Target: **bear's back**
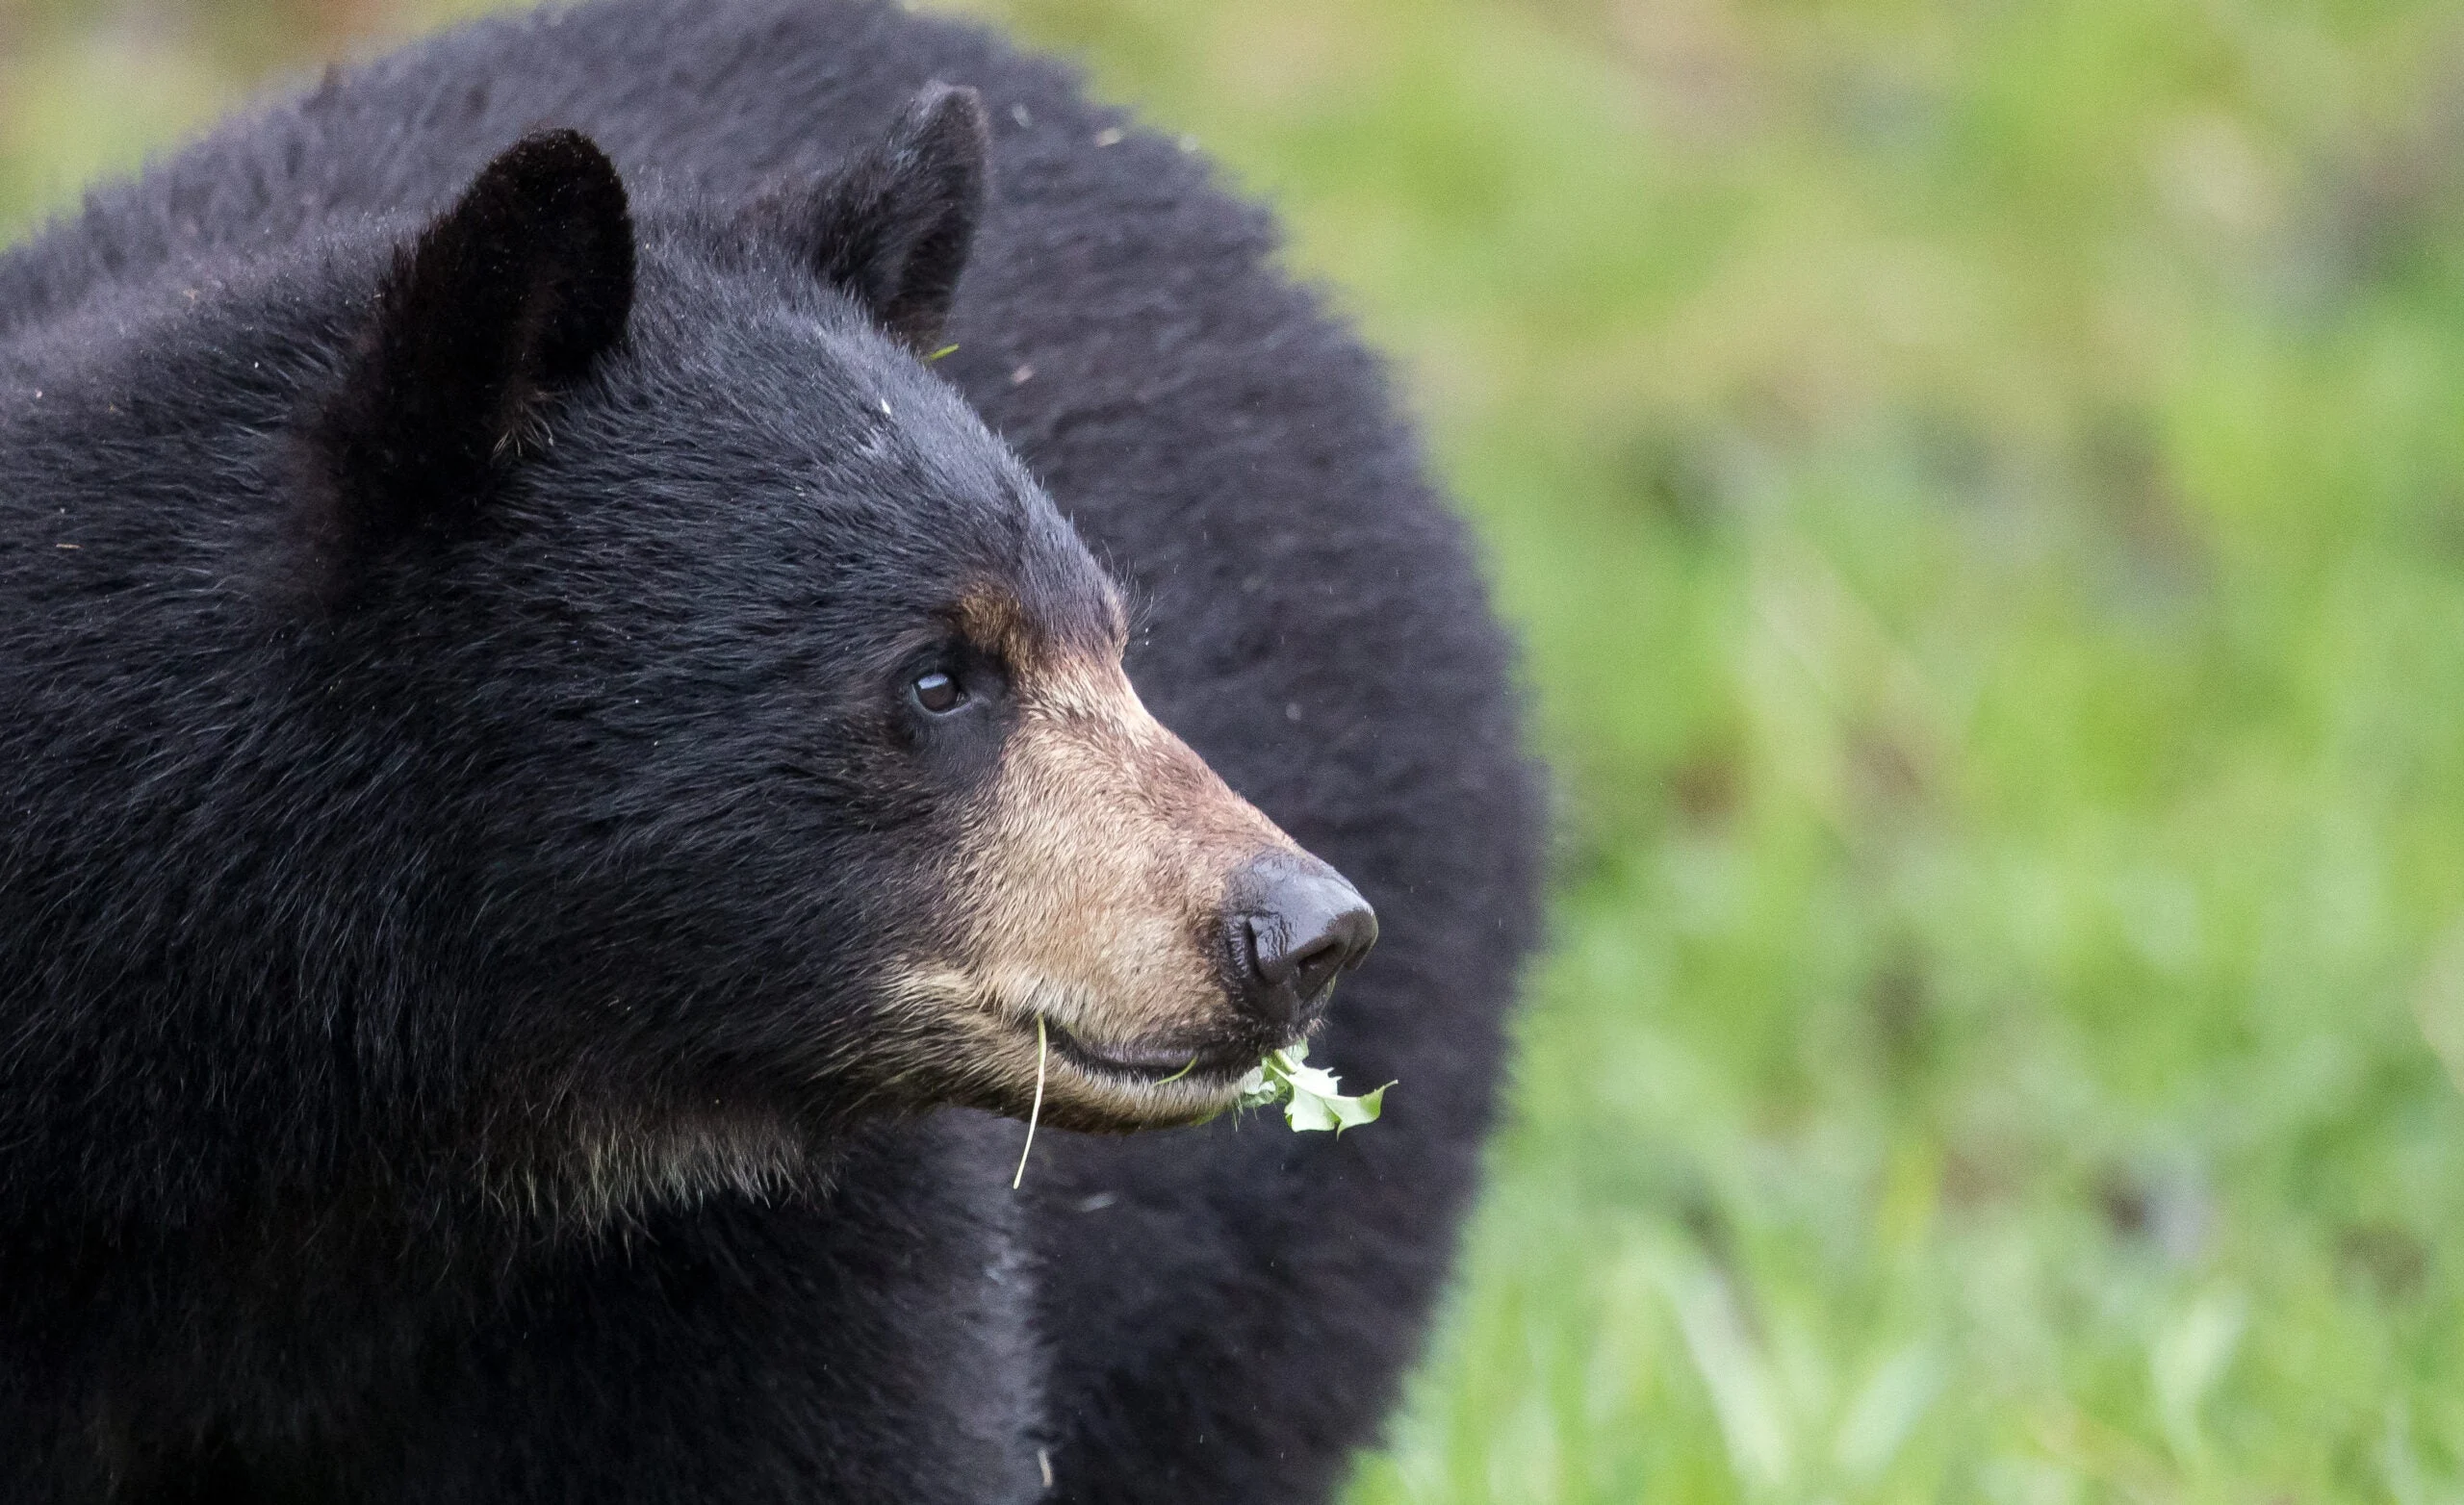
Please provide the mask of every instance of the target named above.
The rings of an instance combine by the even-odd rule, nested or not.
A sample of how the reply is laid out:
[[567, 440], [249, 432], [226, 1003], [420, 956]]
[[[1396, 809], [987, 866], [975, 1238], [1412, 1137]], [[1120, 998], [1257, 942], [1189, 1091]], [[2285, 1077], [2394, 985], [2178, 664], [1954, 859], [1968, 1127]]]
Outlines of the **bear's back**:
[[1252, 253], [1264, 242], [1256, 217], [1203, 190], [1203, 171], [1135, 151], [1101, 160], [1079, 148], [1115, 119], [1084, 103], [1065, 68], [1021, 55], [982, 30], [863, 0], [606, 0], [491, 17], [360, 66], [330, 68], [318, 86], [237, 116], [140, 174], [89, 191], [84, 206], [0, 257], [0, 338], [65, 310], [94, 289], [142, 279], [161, 268], [250, 253], [369, 216], [423, 216], [440, 209], [494, 154], [526, 132], [548, 125], [580, 128], [613, 157], [638, 202], [686, 193], [722, 201], [826, 168], [877, 132], [918, 84], [936, 78], [976, 86], [994, 109], [996, 180], [1032, 196], [1063, 197], [1078, 214], [1168, 203], [1224, 220], [1219, 228]]

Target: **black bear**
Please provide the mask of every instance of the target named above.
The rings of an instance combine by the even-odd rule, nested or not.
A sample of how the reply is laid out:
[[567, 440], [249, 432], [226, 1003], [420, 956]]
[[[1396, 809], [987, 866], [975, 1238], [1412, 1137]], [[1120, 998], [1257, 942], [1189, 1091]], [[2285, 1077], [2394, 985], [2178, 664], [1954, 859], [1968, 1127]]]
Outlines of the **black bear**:
[[[1272, 267], [1272, 228], [1185, 151], [1083, 101], [1070, 76], [971, 27], [856, 0], [606, 0], [473, 24], [234, 121], [0, 257], [0, 1501], [1288, 1501], [1324, 1498], [1391, 1404], [1447, 1265], [1490, 1112], [1503, 1009], [1533, 932], [1537, 813], [1501, 633], [1371, 357]], [[1338, 1138], [1216, 1116], [1260, 1054], [1299, 1037], [1353, 1083], [1399, 1081], [1383, 1123]], [[1045, 1125], [1014, 1194], [1023, 1116]]]

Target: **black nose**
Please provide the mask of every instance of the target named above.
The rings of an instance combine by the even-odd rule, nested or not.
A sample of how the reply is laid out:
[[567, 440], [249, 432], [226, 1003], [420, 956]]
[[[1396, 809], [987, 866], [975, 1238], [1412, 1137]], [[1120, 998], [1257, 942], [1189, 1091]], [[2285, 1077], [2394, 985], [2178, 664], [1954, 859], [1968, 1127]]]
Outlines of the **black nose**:
[[1361, 963], [1379, 934], [1374, 912], [1352, 886], [1329, 867], [1311, 858], [1278, 854], [1253, 860], [1231, 884], [1229, 927], [1242, 1007], [1272, 1025], [1293, 1029], [1304, 1027], [1324, 1009], [1334, 980]]

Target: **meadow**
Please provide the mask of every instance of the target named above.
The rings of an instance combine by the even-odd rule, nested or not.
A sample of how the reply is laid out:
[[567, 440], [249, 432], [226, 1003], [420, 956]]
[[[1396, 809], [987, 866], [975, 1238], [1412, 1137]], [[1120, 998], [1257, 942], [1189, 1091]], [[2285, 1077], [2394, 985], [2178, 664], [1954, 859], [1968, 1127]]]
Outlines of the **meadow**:
[[[1289, 218], [1292, 261], [1382, 345], [1486, 551], [1526, 651], [1537, 743], [1556, 770], [1553, 943], [1530, 988], [1509, 1113], [1448, 1316], [1386, 1448], [1363, 1461], [1351, 1505], [1780, 1501], [2447, 1501], [2464, 1492], [2464, 7], [2394, 0], [963, 0], [1089, 67], [1100, 90], [1200, 143]], [[0, 232], [11, 233], [279, 72], [427, 24], [451, 7], [365, 0], [0, 0]]]

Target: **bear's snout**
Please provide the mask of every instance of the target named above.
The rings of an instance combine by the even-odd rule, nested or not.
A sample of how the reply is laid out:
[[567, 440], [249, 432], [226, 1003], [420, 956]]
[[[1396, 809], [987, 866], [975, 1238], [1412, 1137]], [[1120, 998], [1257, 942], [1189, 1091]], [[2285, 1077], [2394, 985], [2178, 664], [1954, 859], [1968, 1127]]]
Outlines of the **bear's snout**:
[[1189, 1121], [1224, 1109], [1262, 1056], [1298, 1041], [1325, 1012], [1337, 980], [1363, 962], [1379, 934], [1376, 915], [1355, 887], [1223, 782], [1190, 747], [1149, 715], [1116, 657], [1013, 650], [1018, 709], [997, 770], [951, 854], [952, 907], [971, 921], [955, 952], [901, 971], [897, 994], [970, 1040], [968, 1100], [1022, 1114], [1036, 1110], [1064, 1127], [1119, 1129]]
[[1282, 1033], [1296, 1034], [1307, 1030], [1324, 1010], [1336, 981], [1364, 960], [1379, 935], [1375, 912], [1349, 882], [1332, 868], [1303, 853], [1270, 852], [1250, 861], [1228, 884], [1229, 912], [1225, 929], [1232, 945], [1236, 1001], [1245, 1011]]

